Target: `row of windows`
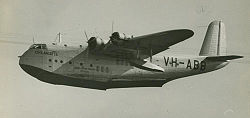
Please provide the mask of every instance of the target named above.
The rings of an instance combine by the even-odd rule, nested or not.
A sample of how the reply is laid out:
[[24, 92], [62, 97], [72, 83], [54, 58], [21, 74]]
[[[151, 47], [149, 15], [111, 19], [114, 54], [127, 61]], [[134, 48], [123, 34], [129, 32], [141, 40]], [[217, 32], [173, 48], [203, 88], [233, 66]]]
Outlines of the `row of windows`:
[[[118, 65], [122, 65], [129, 66], [129, 63], [127, 61], [121, 60], [116, 60], [116, 64]], [[55, 63], [59, 62], [59, 60], [55, 59], [54, 62], [57, 62]], [[63, 60], [60, 60], [60, 64], [61, 63], [63, 63]], [[49, 59], [49, 62], [52, 62], [52, 59]], [[71, 60], [70, 62], [69, 60], [69, 64], [72, 64]], [[84, 63], [80, 63], [81, 67], [83, 64]], [[92, 65], [91, 63], [90, 67], [94, 66]]]
[[127, 61], [119, 59], [117, 59], [116, 62], [117, 65], [122, 65], [129, 66], [129, 63]]
[[[53, 61], [57, 63], [59, 60], [56, 59]], [[60, 64], [61, 63], [63, 63], [63, 60], [60, 60]], [[49, 59], [49, 62], [52, 62], [52, 59]], [[69, 60], [69, 64], [72, 64], [71, 60], [70, 62]], [[80, 63], [81, 67], [83, 64], [84, 63]], [[90, 66], [92, 67], [92, 63]]]
[[[59, 60], [54, 59], [56, 60], [53, 61], [57, 63]], [[52, 59], [49, 59], [49, 62], [52, 62]], [[60, 63], [63, 63], [63, 60], [60, 60]]]
[[109, 68], [107, 66], [106, 68], [102, 66], [96, 66], [96, 70], [97, 72], [101, 71], [99, 72], [104, 72], [109, 73]]
[[[57, 63], [59, 60], [56, 59], [53, 61]], [[63, 60], [60, 60], [60, 64], [61, 63], [63, 63]], [[49, 62], [52, 62], [52, 59], [49, 59]], [[71, 60], [70, 62], [69, 60], [69, 64], [72, 64]], [[80, 63], [81, 67], [83, 64], [84, 63]]]
[[[57, 63], [59, 60], [56, 59], [53, 61]], [[63, 63], [63, 60], [60, 60], [60, 64], [61, 63]], [[52, 59], [49, 59], [49, 62], [52, 62]], [[69, 61], [69, 64], [72, 64], [72, 61]], [[83, 63], [80, 63], [80, 66], [83, 66]], [[93, 64], [90, 64], [90, 67], [93, 67]]]
[[[102, 66], [96, 66], [96, 70], [97, 72], [101, 71], [99, 72], [104, 72], [109, 73], [109, 69], [107, 66], [106, 68]], [[54, 61], [57, 63], [59, 61], [55, 59]], [[49, 59], [49, 62], [52, 62], [52, 59]], [[83, 63], [80, 63], [80, 66], [83, 66]], [[93, 64], [90, 64], [90, 67], [93, 67]], [[60, 59], [60, 63], [63, 63], [62, 59], [61, 61]], [[72, 64], [71, 60], [70, 62], [69, 60], [69, 64]]]

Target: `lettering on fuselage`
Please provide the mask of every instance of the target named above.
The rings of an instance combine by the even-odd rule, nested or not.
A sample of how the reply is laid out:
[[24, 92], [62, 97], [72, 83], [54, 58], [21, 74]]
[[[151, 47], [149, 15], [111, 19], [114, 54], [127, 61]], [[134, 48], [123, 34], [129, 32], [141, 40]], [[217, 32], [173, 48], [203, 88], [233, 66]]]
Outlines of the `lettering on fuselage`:
[[165, 55], [164, 58], [165, 66], [176, 67], [178, 67], [180, 65], [185, 65], [186, 63], [186, 69], [190, 69], [204, 71], [206, 68], [206, 62], [204, 61], [195, 60], [187, 59], [189, 60], [185, 63], [184, 61], [179, 61], [178, 58], [170, 57], [165, 58]]
[[47, 55], [58, 56], [57, 52], [55, 51], [48, 51], [39, 50], [35, 51], [35, 54]]

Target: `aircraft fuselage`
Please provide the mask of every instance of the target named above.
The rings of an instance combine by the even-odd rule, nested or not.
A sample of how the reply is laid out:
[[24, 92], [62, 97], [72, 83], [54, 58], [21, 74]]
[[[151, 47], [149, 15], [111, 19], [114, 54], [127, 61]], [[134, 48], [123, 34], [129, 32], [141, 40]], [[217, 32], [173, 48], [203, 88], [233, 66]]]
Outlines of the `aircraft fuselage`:
[[[212, 71], [223, 67], [229, 63], [227, 62], [214, 62], [205, 60], [206, 56], [188, 57], [182, 58], [184, 57], [169, 56], [167, 55], [159, 57], [153, 57], [152, 63], [164, 69], [164, 72], [158, 72], [150, 71], [138, 68], [130, 65], [129, 60], [122, 58], [113, 58], [108, 56], [102, 55], [94, 55], [87, 52], [86, 48], [82, 48], [78, 47], [73, 48], [62, 46], [54, 46], [54, 48], [48, 49], [30, 49], [25, 52], [20, 58], [19, 64], [26, 72], [40, 80], [46, 82], [54, 84], [58, 84], [74, 86], [81, 87], [101, 89], [113, 88], [126, 87], [144, 87], [148, 86], [152, 87], [157, 86], [161, 86], [165, 83], [172, 80], [179, 78], [203, 73]], [[125, 85], [127, 81], [131, 85]]]

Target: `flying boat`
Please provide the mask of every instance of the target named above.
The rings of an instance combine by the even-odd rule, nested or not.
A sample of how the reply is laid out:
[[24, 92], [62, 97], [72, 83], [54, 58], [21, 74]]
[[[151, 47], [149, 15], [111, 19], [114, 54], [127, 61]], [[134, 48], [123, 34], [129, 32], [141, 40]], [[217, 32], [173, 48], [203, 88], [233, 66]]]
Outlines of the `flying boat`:
[[114, 88], [148, 87], [161, 87], [168, 82], [180, 78], [214, 71], [226, 66], [232, 59], [242, 58], [242, 56], [234, 55], [227, 55], [226, 50], [226, 43], [225, 26], [222, 21], [214, 21], [209, 24], [199, 55], [195, 56], [186, 56], [178, 57], [170, 55], [158, 56], [154, 56], [167, 50], [172, 46], [188, 39], [194, 35], [193, 31], [189, 29], [179, 29], [160, 32], [135, 37], [126, 35], [124, 33], [114, 32], [111, 35], [109, 41], [105, 43], [104, 40], [98, 37], [92, 37], [87, 41], [88, 45], [86, 46], [72, 46], [53, 44], [32, 44], [29, 49], [20, 56], [19, 65], [25, 72], [41, 81], [52, 84], [103, 90]]

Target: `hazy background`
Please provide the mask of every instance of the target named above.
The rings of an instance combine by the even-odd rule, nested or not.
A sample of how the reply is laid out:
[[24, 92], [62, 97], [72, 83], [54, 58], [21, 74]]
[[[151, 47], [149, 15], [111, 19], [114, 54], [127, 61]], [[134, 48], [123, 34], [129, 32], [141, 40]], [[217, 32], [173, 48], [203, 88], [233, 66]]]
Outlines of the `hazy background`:
[[[248, 118], [250, 115], [250, 63], [249, 59], [250, 51], [250, 0], [187, 0], [114, 0], [50, 0], [0, 0], [0, 40], [5, 40], [0, 42], [0, 118], [15, 118], [19, 117], [30, 118], [42, 118], [46, 117], [55, 118], [68, 118], [72, 117], [85, 118], [115, 118], [119, 117], [124, 118], [219, 118]], [[63, 43], [74, 44], [86, 44], [86, 40], [82, 30], [87, 30], [89, 36], [99, 36], [107, 40], [110, 35], [112, 21], [115, 21], [114, 30], [137, 36], [160, 31], [182, 28], [192, 29], [195, 33], [193, 37], [181, 43], [162, 53], [162, 55], [166, 54], [170, 52], [176, 54], [197, 55], [200, 49], [206, 30], [207, 25], [214, 20], [223, 20], [226, 26], [228, 54], [244, 55], [245, 59], [235, 60], [223, 69], [210, 73], [188, 77], [170, 82], [166, 84], [161, 88], [142, 88], [114, 89], [103, 91], [81, 88], [51, 85], [40, 81], [30, 76], [21, 69], [18, 64], [18, 57], [30, 46], [22, 43], [32, 43], [32, 37], [34, 37], [36, 42], [53, 42], [56, 38], [57, 32], [62, 32]], [[11, 42], [18, 42], [21, 44], [15, 44]]]

